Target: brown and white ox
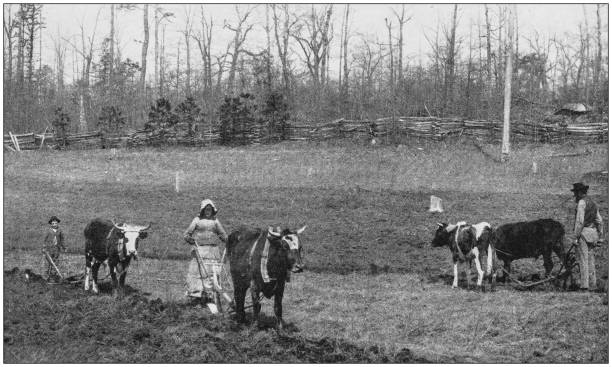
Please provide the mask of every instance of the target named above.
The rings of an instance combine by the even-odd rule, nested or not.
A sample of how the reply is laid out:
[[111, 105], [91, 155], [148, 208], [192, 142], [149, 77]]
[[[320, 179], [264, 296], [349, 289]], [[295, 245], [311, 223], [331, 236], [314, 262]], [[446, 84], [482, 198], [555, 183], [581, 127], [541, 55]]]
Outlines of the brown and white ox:
[[302, 254], [302, 247], [298, 236], [303, 232], [306, 226], [296, 231], [287, 229], [274, 231], [271, 227], [267, 230], [243, 227], [231, 233], [228, 238], [227, 251], [230, 261], [230, 268], [234, 290], [234, 298], [237, 321], [241, 323], [246, 322], [244, 307], [246, 292], [250, 287], [253, 306], [253, 318], [259, 325], [260, 301], [260, 294], [268, 298], [274, 297], [274, 309], [277, 329], [281, 329], [285, 326], [282, 316], [282, 301], [286, 282], [289, 282], [290, 272], [297, 273], [303, 271]]
[[[114, 292], [123, 291], [127, 270], [132, 259], [136, 258], [139, 241], [147, 237], [147, 231], [151, 225], [143, 226], [128, 224], [115, 224], [113, 221], [97, 218], [89, 222], [84, 231], [85, 240], [85, 250], [86, 272], [84, 285], [84, 289], [88, 291], [90, 287], [90, 281], [92, 281], [92, 289], [94, 293], [99, 293], [98, 282], [98, 273], [100, 265], [107, 260], [112, 281]], [[116, 270], [119, 276], [119, 280], [117, 280]]]
[[457, 289], [458, 285], [458, 263], [467, 263], [466, 273], [467, 279], [467, 286], [469, 289], [470, 281], [470, 265], [472, 260], [474, 260], [478, 274], [477, 286], [484, 291], [484, 287], [482, 283], [485, 272], [482, 268], [482, 259], [487, 253], [487, 261], [486, 272], [487, 276], [491, 276], [492, 290], [495, 286], [495, 280], [492, 276], [494, 254], [490, 242], [492, 231], [490, 224], [485, 222], [481, 222], [473, 225], [469, 225], [463, 221], [453, 225], [442, 223], [438, 223], [438, 227], [432, 241], [432, 247], [437, 247], [448, 246], [452, 253], [453, 269], [454, 276], [452, 287]]

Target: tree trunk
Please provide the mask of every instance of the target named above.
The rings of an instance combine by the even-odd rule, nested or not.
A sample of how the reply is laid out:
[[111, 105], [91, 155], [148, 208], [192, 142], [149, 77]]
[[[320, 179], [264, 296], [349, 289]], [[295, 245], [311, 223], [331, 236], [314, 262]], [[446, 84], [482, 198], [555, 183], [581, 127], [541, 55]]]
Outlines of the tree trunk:
[[395, 86], [394, 79], [394, 61], [393, 54], [392, 31], [392, 23], [385, 18], [385, 22], [388, 30], [388, 39], [389, 55], [390, 59], [389, 64], [389, 90], [391, 94], [391, 99], [393, 102], [395, 97], [394, 86]]
[[585, 103], [588, 104], [590, 103], [590, 60], [590, 33], [589, 29], [587, 13], [585, 4], [583, 4], [583, 9], [585, 21], [585, 45], [586, 49], [585, 56], [585, 84], [584, 89], [585, 99]]
[[6, 53], [4, 60], [4, 69], [6, 73], [4, 78], [5, 94], [5, 107], [7, 101], [11, 100], [12, 94], [13, 66], [13, 27], [14, 23], [11, 14], [11, 6], [6, 4], [7, 8], [8, 19], [4, 23], [4, 31], [6, 38], [6, 43], [7, 47], [4, 49]]
[[159, 9], [156, 4], [153, 9], [154, 9], [154, 39], [155, 47], [154, 54], [155, 52], [154, 59], [154, 84], [153, 89], [156, 95], [155, 99], [159, 98], [160, 94], [159, 89], [159, 46]]
[[190, 51], [191, 29], [191, 18], [189, 13], [188, 17], [186, 27], [184, 34], [186, 51], [186, 71], [185, 69], [186, 77], [186, 97], [191, 97], [191, 71], [190, 58], [191, 60]]
[[491, 25], [489, 15], [489, 9], [487, 5], [485, 5], [486, 36], [486, 55], [487, 59], [486, 66], [486, 92], [488, 113], [487, 118], [491, 118], [492, 110], [492, 100], [494, 84], [493, 81], [492, 58], [491, 39]]
[[35, 4], [29, 4], [28, 9], [27, 19], [28, 43], [28, 56], [27, 65], [28, 63], [27, 84], [28, 93], [31, 97], [33, 94], [33, 86], [34, 48], [36, 31], [37, 19], [37, 9]]
[[508, 44], [506, 48], [507, 52], [505, 78], [504, 103], [504, 117], [503, 124], [502, 147], [501, 153], [502, 157], [502, 161], [506, 161], [510, 152], [510, 120], [511, 98], [512, 74], [513, 49], [512, 45], [513, 33], [513, 13], [512, 9], [509, 5], [507, 8], [507, 27], [508, 33], [507, 42]]
[[[344, 33], [345, 32], [341, 31], [340, 48], [339, 59], [338, 78], [339, 94], [342, 95], [344, 89], [343, 88], [343, 81], [342, 77], [343, 71], [343, 67], [342, 69], [344, 54], [343, 50], [344, 44]], [[346, 17], [343, 17], [341, 27], [342, 31], [345, 27]]]
[[144, 36], [141, 53], [141, 63], [140, 84], [140, 88], [142, 92], [142, 98], [146, 100], [146, 79], [147, 59], [147, 55], [149, 40], [149, 33], [148, 10], [149, 4], [144, 4], [143, 16]]
[[114, 46], [115, 32], [114, 23], [115, 13], [114, 4], [111, 4], [111, 14], [110, 27], [111, 25], [110, 32], [110, 63], [109, 68], [108, 85], [109, 89], [112, 84], [113, 75], [114, 61]]
[[26, 7], [26, 4], [20, 4], [20, 10], [18, 14], [19, 20], [18, 36], [18, 40], [17, 67], [17, 89], [19, 94], [21, 94], [23, 90], [24, 84], [24, 50], [25, 44], [24, 35]]
[[165, 79], [165, 35], [166, 25], [164, 25], [162, 29], [162, 33], [161, 48], [159, 58], [160, 56], [159, 67], [160, 76], [159, 83], [159, 94], [160, 98], [164, 97]]
[[593, 106], [595, 111], [599, 111], [598, 110], [600, 99], [600, 76], [602, 64], [602, 52], [601, 33], [601, 29], [600, 4], [597, 4], [596, 12], [597, 16], [597, 53], [594, 65], [594, 95], [594, 101]]
[[343, 41], [343, 57], [344, 63], [343, 67], [344, 75], [344, 81], [342, 93], [342, 97], [343, 103], [347, 104], [348, 102], [349, 79], [348, 58], [347, 56], [348, 52], [348, 34], [349, 12], [349, 4], [346, 4], [346, 8], [344, 20]]
[[398, 68], [397, 72], [398, 78], [398, 83], [401, 87], [403, 84], [404, 77], [403, 74], [403, 46], [404, 42], [403, 31], [404, 24], [408, 22], [412, 17], [408, 17], [406, 20], [405, 11], [405, 6], [406, 5], [402, 4], [402, 10], [401, 15], [395, 14], [398, 20], [399, 24], [398, 53], [399, 51], [398, 60]]
[[247, 11], [242, 17], [240, 14], [237, 7], [236, 10], [239, 21], [237, 26], [233, 27], [227, 24], [224, 26], [234, 32], [233, 50], [229, 73], [228, 78], [228, 90], [231, 95], [236, 92], [235, 80], [238, 63], [240, 55], [243, 51], [242, 46], [245, 40], [253, 25], [248, 26], [245, 30], [243, 27], [246, 21], [250, 14], [250, 11]]
[[180, 48], [181, 44], [180, 39], [177, 45], [177, 51], [176, 72], [176, 96], [177, 104], [180, 99]]
[[81, 133], [85, 132], [88, 130], [85, 115], [84, 101], [84, 97], [82, 93], [81, 93], [79, 101], [79, 126], [78, 131]]
[[272, 5], [273, 12], [274, 28], [274, 32], [278, 54], [281, 62], [283, 91], [284, 95], [290, 100], [290, 86], [289, 69], [287, 53], [288, 51], [288, 42], [290, 33], [289, 30], [289, 17], [288, 6], [287, 4], [283, 4], [284, 19], [282, 32], [279, 36], [279, 17], [276, 11], [276, 4]]
[[266, 78], [267, 84], [266, 86], [268, 93], [272, 90], [272, 75], [271, 66], [272, 62], [271, 57], [271, 39], [270, 16], [269, 12], [271, 4], [265, 4], [266, 10], [266, 25], [265, 29], [266, 33], [266, 44], [267, 48], [266, 63]]
[[471, 96], [470, 94], [471, 90], [472, 68], [472, 53], [473, 47], [472, 43], [473, 29], [473, 23], [470, 26], [470, 33], [469, 52], [467, 70], [467, 79], [465, 91], [466, 93], [466, 100], [464, 114], [466, 116], [469, 118], [471, 117]]
[[504, 46], [502, 29], [503, 27], [503, 20], [504, 16], [503, 14], [501, 5], [497, 5], [499, 6], [499, 14], [498, 37], [498, 52], [497, 56], [496, 79], [496, 86], [498, 91], [501, 91], [502, 79], [503, 81], [502, 75], [503, 63], [504, 59], [503, 44]]
[[450, 107], [454, 108], [454, 91], [455, 57], [455, 46], [457, 22], [457, 12], [458, 6], [455, 4], [453, 12], [450, 34], [450, 39], [447, 35], [447, 52], [445, 66], [445, 79], [444, 84], [443, 107], [443, 113], [446, 114], [450, 103]]

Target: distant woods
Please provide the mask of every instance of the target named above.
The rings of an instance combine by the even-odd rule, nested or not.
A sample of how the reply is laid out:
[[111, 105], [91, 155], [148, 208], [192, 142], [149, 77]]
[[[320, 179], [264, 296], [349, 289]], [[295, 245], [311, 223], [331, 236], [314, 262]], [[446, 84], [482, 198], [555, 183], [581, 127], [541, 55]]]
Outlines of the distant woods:
[[[183, 5], [184, 12], [170, 12], [161, 4], [137, 5], [90, 5], [99, 10], [94, 21], [79, 22], [79, 34], [64, 34], [61, 28], [49, 29], [43, 16], [43, 4], [4, 4], [4, 131], [41, 132], [47, 128], [73, 132], [151, 128], [161, 130], [183, 123], [193, 133], [198, 124], [221, 129], [225, 139], [232, 130], [247, 134], [252, 123], [266, 126], [270, 140], [283, 139], [287, 120], [326, 121], [340, 117], [355, 119], [412, 115], [457, 116], [473, 119], [502, 119], [504, 73], [508, 50], [508, 18], [505, 5], [480, 5], [480, 15], [475, 19], [462, 16], [462, 5], [449, 6], [447, 16], [423, 30], [426, 41], [419, 50], [408, 49], [406, 26], [420, 15], [409, 5], [379, 5], [389, 7], [389, 17], [380, 19], [382, 34], [363, 34], [355, 31], [354, 4], [296, 6], [289, 4], [235, 5], [228, 19], [220, 19], [204, 5]], [[584, 18], [576, 30], [562, 35], [525, 34], [514, 24], [513, 44], [512, 119], [539, 121], [544, 113], [566, 102], [582, 102], [592, 106], [597, 114], [608, 109], [608, 43], [605, 5], [583, 5]], [[116, 24], [118, 14], [131, 17], [141, 28], [140, 33], [118, 35]], [[140, 60], [125, 58], [120, 45], [127, 42], [139, 44]], [[171, 34], [167, 26], [172, 22], [182, 25], [177, 34]], [[256, 31], [266, 35], [256, 39]]]

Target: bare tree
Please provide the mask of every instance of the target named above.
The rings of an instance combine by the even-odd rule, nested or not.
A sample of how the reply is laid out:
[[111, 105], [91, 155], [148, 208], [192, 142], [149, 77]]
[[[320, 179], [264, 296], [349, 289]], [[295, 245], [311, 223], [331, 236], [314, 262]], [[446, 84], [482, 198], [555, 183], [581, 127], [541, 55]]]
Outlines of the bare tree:
[[82, 62], [81, 77], [83, 88], [88, 88], [90, 84], [90, 76], [94, 50], [94, 46], [97, 26], [100, 13], [100, 10], [98, 10], [94, 24], [93, 30], [91, 36], [86, 36], [86, 33], [83, 19], [79, 24], [81, 43], [80, 49], [70, 38], [62, 38], [71, 45], [76, 52], [82, 57]]
[[[272, 4], [274, 27], [274, 34], [275, 38], [282, 71], [283, 88], [285, 95], [290, 98], [290, 74], [288, 54], [289, 50], [289, 38], [298, 20], [296, 16], [292, 22], [290, 19], [289, 9], [288, 4], [276, 5], [278, 4]], [[283, 16], [282, 20], [283, 24], [282, 31], [280, 28], [281, 17], [277, 12], [277, 6], [282, 6]]]
[[143, 16], [143, 21], [144, 39], [142, 44], [141, 55], [141, 64], [140, 83], [140, 87], [144, 98], [146, 95], [146, 79], [147, 61], [147, 57], [149, 41], [149, 30], [148, 11], [149, 5], [144, 3]]
[[175, 15], [173, 13], [164, 11], [162, 8], [155, 4], [154, 11], [154, 21], [155, 55], [155, 60], [154, 64], [155, 70], [154, 82], [155, 84], [154, 88], [157, 92], [156, 98], [163, 95], [163, 85], [162, 87], [163, 79], [163, 71], [160, 67], [162, 60], [162, 56], [163, 52], [160, 54], [159, 29], [160, 25], [165, 19], [169, 19]]
[[404, 25], [412, 19], [412, 16], [406, 17], [405, 8], [405, 4], [402, 4], [401, 14], [398, 14], [394, 8], [393, 11], [398, 21], [399, 26], [398, 49], [398, 69], [397, 67], [398, 82], [401, 86], [403, 83], [403, 78], [404, 80], [403, 71], [403, 53], [404, 33], [403, 29]]
[[506, 45], [507, 52], [506, 65], [505, 80], [504, 103], [504, 116], [502, 138], [501, 157], [502, 161], [506, 161], [510, 152], [510, 119], [511, 97], [512, 75], [513, 53], [513, 48], [512, 44], [513, 36], [513, 17], [515, 13], [510, 5], [509, 7], [508, 5], [506, 13], [508, 17], [507, 20], [507, 47]]
[[235, 80], [236, 72], [241, 53], [245, 52], [243, 45], [249, 32], [253, 29], [253, 24], [247, 25], [246, 22], [251, 13], [252, 9], [249, 9], [242, 14], [238, 5], [236, 5], [235, 9], [238, 21], [238, 25], [233, 26], [225, 22], [224, 28], [226, 28], [234, 32], [234, 37], [232, 42], [233, 50], [230, 54], [231, 56], [230, 67], [228, 79], [228, 89], [231, 94], [236, 92]]
[[268, 90], [271, 90], [273, 81], [271, 67], [272, 63], [271, 54], [271, 35], [270, 14], [270, 10], [271, 4], [265, 4], [266, 16], [266, 23], [265, 27], [266, 35], [266, 47], [267, 51], [266, 60], [266, 82]]
[[593, 75], [594, 83], [594, 108], [597, 112], [597, 108], [600, 101], [600, 81], [602, 65], [602, 57], [601, 26], [601, 21], [600, 10], [601, 4], [597, 4], [596, 10], [597, 20], [597, 52], [594, 64], [594, 77]]
[[389, 59], [390, 57], [389, 66], [389, 88], [394, 100], [395, 92], [395, 84], [394, 57], [392, 37], [392, 22], [385, 18], [385, 22], [388, 32], [388, 37]]
[[4, 27], [5, 50], [4, 64], [5, 78], [4, 76], [5, 96], [4, 94], [5, 101], [10, 100], [12, 96], [13, 66], [13, 58], [14, 38], [16, 37], [19, 30], [19, 21], [12, 17], [11, 12], [12, 8], [11, 4], [5, 4], [4, 7], [5, 12]]
[[342, 97], [344, 102], [347, 102], [348, 98], [349, 77], [348, 58], [348, 42], [349, 36], [348, 38], [349, 8], [349, 4], [346, 4], [346, 8], [345, 13], [343, 24], [344, 25], [342, 41], [343, 47], [343, 55], [342, 59], [344, 60], [343, 68], [344, 78], [344, 82], [341, 86], [342, 90]]
[[371, 42], [369, 40], [362, 36], [361, 43], [361, 47], [357, 52], [355, 56], [357, 67], [360, 71], [360, 85], [361, 87], [358, 106], [364, 110], [359, 113], [361, 114], [367, 113], [370, 106], [374, 88], [374, 78], [383, 60], [382, 49], [382, 45]]
[[439, 106], [439, 96], [440, 74], [442, 59], [443, 57], [439, 39], [439, 22], [436, 26], [435, 41], [431, 40], [426, 34], [424, 35], [432, 50], [433, 67], [434, 75], [433, 95], [434, 105], [437, 110]]
[[186, 94], [188, 97], [191, 96], [191, 70], [190, 57], [191, 59], [190, 52], [190, 42], [192, 35], [192, 27], [191, 12], [186, 10], [186, 21], [185, 28], [183, 32], [185, 40], [186, 54]]
[[582, 4], [584, 15], [584, 22], [585, 20], [584, 29], [584, 47], [583, 58], [585, 65], [585, 83], [584, 89], [585, 101], [588, 105], [590, 102], [590, 49], [590, 35], [586, 5]]
[[227, 58], [230, 53], [230, 49], [232, 45], [230, 42], [227, 46], [226, 51], [221, 55], [215, 56], [217, 68], [216, 78], [217, 77], [215, 88], [215, 93], [220, 95], [222, 87], [221, 82], [222, 84], [222, 78], [225, 71], [227, 62]]
[[92, 35], [87, 37], [85, 31], [84, 20], [81, 20], [79, 25], [80, 29], [81, 47], [77, 47], [76, 43], [72, 42], [70, 39], [64, 38], [64, 40], [70, 44], [75, 52], [79, 54], [82, 58], [81, 81], [79, 85], [79, 131], [87, 131], [87, 122], [85, 108], [85, 98], [90, 99], [90, 93], [89, 89], [91, 68], [93, 56], [96, 31], [101, 8], [97, 13]]
[[66, 46], [63, 41], [59, 34], [59, 26], [57, 31], [58, 35], [57, 38], [51, 37], [54, 45], [55, 57], [56, 68], [57, 84], [57, 98], [61, 101], [63, 97], [64, 87], [64, 64], [65, 60]]
[[17, 83], [17, 88], [20, 94], [23, 90], [24, 86], [24, 51], [26, 43], [25, 38], [25, 19], [27, 4], [20, 4], [19, 12], [17, 13], [18, 23], [18, 33], [17, 56], [17, 71], [16, 75]]
[[487, 59], [486, 66], [486, 91], [488, 110], [488, 117], [490, 118], [492, 106], [492, 98], [494, 85], [493, 80], [493, 71], [492, 64], [493, 62], [492, 58], [491, 35], [492, 32], [490, 19], [489, 14], [489, 8], [485, 3], [485, 7], [486, 41], [486, 55]]
[[110, 37], [109, 35], [110, 43], [110, 50], [109, 48], [110, 56], [109, 72], [108, 81], [108, 87], [112, 86], [113, 72], [113, 68], [115, 60], [114, 55], [115, 30], [114, 22], [115, 18], [115, 5], [111, 3], [111, 7], [110, 30]]
[[203, 69], [203, 86], [204, 90], [203, 97], [203, 105], [206, 109], [211, 108], [212, 90], [213, 86], [212, 79], [212, 58], [211, 51], [212, 35], [213, 23], [212, 18], [206, 19], [203, 5], [200, 6], [201, 13], [200, 20], [201, 28], [200, 33], [195, 32], [191, 35], [197, 42], [201, 57]]
[[26, 4], [25, 13], [23, 20], [25, 23], [25, 31], [27, 38], [23, 41], [27, 42], [27, 82], [28, 94], [32, 96], [33, 88], [33, 83], [32, 83], [34, 72], [34, 49], [36, 33], [44, 25], [39, 21], [39, 17], [42, 11], [42, 5], [30, 4]]
[[457, 24], [457, 15], [458, 5], [455, 3], [451, 23], [450, 30], [445, 31], [446, 40], [447, 40], [445, 64], [445, 76], [443, 94], [443, 108], [445, 114], [449, 105], [453, 106], [454, 94], [455, 70], [455, 60], [458, 51], [456, 34]]
[[309, 17], [304, 17], [301, 22], [297, 24], [296, 28], [292, 36], [298, 43], [304, 55], [306, 64], [314, 85], [315, 93], [318, 93], [322, 81], [321, 76], [322, 63], [326, 53], [327, 41], [330, 39], [327, 33], [329, 32], [329, 19], [331, 15], [332, 5], [325, 8], [323, 12], [318, 12], [313, 4]]

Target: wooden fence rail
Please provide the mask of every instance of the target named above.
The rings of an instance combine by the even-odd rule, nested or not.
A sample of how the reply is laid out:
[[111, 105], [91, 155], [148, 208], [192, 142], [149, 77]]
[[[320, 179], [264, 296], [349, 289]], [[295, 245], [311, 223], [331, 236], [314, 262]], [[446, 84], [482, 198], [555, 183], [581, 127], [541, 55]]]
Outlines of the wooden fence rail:
[[[312, 124], [293, 122], [288, 123], [286, 131], [287, 140], [304, 141], [312, 141], [345, 138], [369, 139], [376, 138], [382, 141], [400, 142], [402, 138], [416, 137], [440, 140], [454, 136], [472, 136], [483, 140], [501, 141], [502, 122], [498, 121], [470, 120], [451, 118], [425, 117], [402, 117], [394, 118], [386, 117], [373, 120], [355, 120], [339, 119], [323, 124]], [[190, 134], [184, 129], [170, 129], [154, 132], [143, 130], [132, 131], [125, 136], [106, 136], [99, 131], [68, 135], [63, 140], [47, 132], [41, 134], [10, 134], [4, 136], [4, 148], [13, 151], [51, 147], [64, 146], [69, 149], [108, 148], [124, 146], [130, 147], [168, 144], [172, 145], [201, 146], [219, 144], [221, 140], [220, 130], [208, 126]], [[555, 143], [576, 140], [603, 143], [608, 141], [608, 123], [568, 124], [534, 124], [514, 121], [511, 125], [511, 138], [515, 141]], [[278, 131], [271, 135], [263, 124], [259, 126], [251, 126], [243, 131], [234, 131], [237, 143], [256, 144], [278, 141], [280, 137]]]

